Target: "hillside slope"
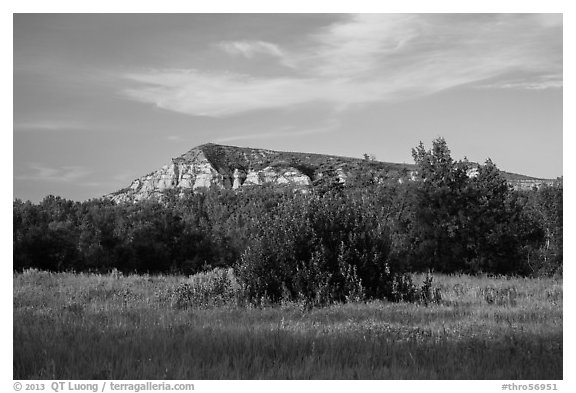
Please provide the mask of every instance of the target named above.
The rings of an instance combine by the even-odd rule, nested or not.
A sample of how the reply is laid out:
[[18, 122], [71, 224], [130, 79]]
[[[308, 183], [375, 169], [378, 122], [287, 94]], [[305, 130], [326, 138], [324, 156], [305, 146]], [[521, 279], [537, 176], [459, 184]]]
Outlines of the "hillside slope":
[[[285, 152], [262, 149], [236, 147], [210, 143], [195, 147], [177, 158], [173, 158], [170, 163], [151, 173], [134, 180], [128, 187], [104, 196], [118, 202], [133, 202], [161, 196], [165, 191], [173, 189], [182, 191], [188, 189], [196, 190], [201, 188], [238, 189], [244, 187], [266, 185], [304, 190], [327, 183], [346, 183], [349, 176], [359, 176], [377, 173], [388, 178], [410, 177], [416, 168], [413, 164], [392, 163], [329, 155], [295, 152]], [[527, 176], [504, 172], [502, 173], [514, 187], [523, 189], [551, 182], [550, 180], [532, 178]]]

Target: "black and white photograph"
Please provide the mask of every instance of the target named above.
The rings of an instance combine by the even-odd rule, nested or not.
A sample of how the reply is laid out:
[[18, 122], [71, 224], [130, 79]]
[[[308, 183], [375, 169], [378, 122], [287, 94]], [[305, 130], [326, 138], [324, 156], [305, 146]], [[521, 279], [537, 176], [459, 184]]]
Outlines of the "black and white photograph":
[[186, 12], [182, 13], [13, 13], [12, 252], [12, 375], [14, 391], [113, 391], [202, 390], [202, 380], [310, 380], [494, 380], [491, 391], [526, 390], [558, 391], [569, 370], [563, 369], [563, 13], [387, 13]]

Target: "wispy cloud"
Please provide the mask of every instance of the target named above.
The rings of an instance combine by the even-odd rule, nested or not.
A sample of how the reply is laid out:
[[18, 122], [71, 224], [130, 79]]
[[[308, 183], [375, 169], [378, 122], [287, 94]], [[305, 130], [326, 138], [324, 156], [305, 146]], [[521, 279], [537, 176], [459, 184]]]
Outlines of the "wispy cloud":
[[273, 43], [262, 41], [224, 41], [217, 44], [218, 47], [231, 55], [239, 55], [248, 58], [252, 58], [257, 55], [260, 54], [268, 55], [276, 57], [283, 57], [284, 55], [279, 46]]
[[557, 15], [505, 14], [452, 15], [430, 14], [370, 14], [366, 15], [353, 15], [348, 19], [325, 27], [307, 37], [307, 45], [291, 50], [266, 41], [245, 41], [223, 42], [218, 44], [226, 53], [251, 58], [259, 54], [274, 55], [282, 66], [290, 65], [294, 73], [271, 77], [260, 76], [256, 66], [251, 74], [226, 72], [211, 72], [195, 69], [159, 69], [124, 74], [125, 79], [138, 83], [136, 87], [124, 90], [124, 94], [132, 99], [153, 104], [165, 109], [195, 115], [218, 117], [232, 115], [253, 110], [280, 108], [315, 102], [327, 102], [340, 109], [356, 104], [405, 100], [464, 85], [518, 89], [553, 88], [562, 86], [562, 17]]
[[[92, 172], [81, 166], [64, 166], [57, 168], [47, 166], [37, 163], [29, 163], [26, 169], [26, 173], [15, 175], [14, 178], [18, 180], [37, 181], [49, 182], [66, 183], [76, 182], [87, 177]], [[82, 185], [99, 185], [93, 182], [83, 182]]]
[[414, 51], [408, 44], [422, 34], [421, 24], [425, 18], [415, 15], [391, 14], [361, 14], [351, 16], [349, 20], [331, 25], [311, 37], [314, 44], [310, 51], [295, 56], [294, 60], [301, 67], [309, 68], [311, 73], [323, 77], [366, 77], [374, 71], [378, 72], [381, 68], [394, 69], [389, 60], [400, 54]]
[[[142, 83], [142, 87], [125, 90], [125, 94], [135, 100], [152, 103], [161, 108], [189, 114], [219, 117], [252, 110], [278, 108], [316, 101], [332, 100], [338, 102], [356, 101], [359, 97], [349, 97], [349, 91], [354, 88], [346, 81], [325, 79], [323, 80], [288, 77], [284, 78], [257, 78], [245, 75], [228, 73], [224, 74], [205, 73], [197, 70], [158, 70], [146, 73], [125, 75], [128, 79]], [[355, 93], [369, 95], [373, 89], [367, 86]]]
[[540, 90], [555, 88], [561, 88], [563, 85], [563, 74], [553, 74], [551, 75], [541, 75], [529, 78], [517, 78], [505, 79], [498, 82], [482, 84], [477, 85], [478, 88], [513, 89]]

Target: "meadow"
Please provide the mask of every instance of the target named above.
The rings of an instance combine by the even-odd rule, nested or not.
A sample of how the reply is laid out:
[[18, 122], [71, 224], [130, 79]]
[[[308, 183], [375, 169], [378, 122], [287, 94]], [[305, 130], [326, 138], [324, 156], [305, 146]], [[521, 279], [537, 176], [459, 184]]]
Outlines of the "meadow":
[[[13, 274], [13, 379], [446, 379], [562, 379], [563, 337], [563, 300], [562, 279], [544, 278], [537, 279], [434, 274], [432, 285], [440, 290], [441, 301], [429, 304], [379, 301], [353, 302], [316, 308], [293, 302], [255, 306], [244, 303], [231, 270], [223, 270], [191, 276], [52, 273], [36, 270]], [[422, 282], [424, 275], [414, 275], [414, 282]]]

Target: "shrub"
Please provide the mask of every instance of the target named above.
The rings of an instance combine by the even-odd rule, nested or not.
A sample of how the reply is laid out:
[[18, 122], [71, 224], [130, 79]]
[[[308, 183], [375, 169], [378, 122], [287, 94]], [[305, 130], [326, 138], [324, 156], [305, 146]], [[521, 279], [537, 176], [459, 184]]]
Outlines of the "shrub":
[[288, 203], [281, 204], [276, 211], [260, 219], [252, 229], [253, 235], [236, 268], [238, 276], [244, 287], [248, 300], [257, 301], [264, 296], [274, 303], [283, 297], [292, 300], [303, 300], [312, 304], [323, 304], [335, 301], [342, 301], [351, 296], [358, 297], [365, 282], [372, 282], [367, 276], [371, 268], [376, 268], [388, 251], [381, 249], [387, 247], [386, 238], [376, 239], [366, 226], [366, 218], [360, 214], [352, 201], [343, 196], [328, 193], [322, 196], [296, 196]]
[[192, 307], [209, 307], [209, 306], [230, 304], [237, 299], [239, 287], [233, 273], [232, 269], [226, 269], [218, 268], [211, 271], [192, 275], [187, 282], [181, 283], [173, 289], [170, 297], [172, 306], [179, 309], [184, 309]]
[[403, 274], [402, 266], [398, 264], [391, 265], [388, 261], [391, 247], [391, 235], [380, 206], [373, 199], [354, 197], [340, 192], [329, 192], [321, 195], [295, 197], [287, 203], [279, 205], [277, 210], [259, 219], [252, 229], [253, 234], [235, 269], [247, 300], [253, 303], [259, 303], [264, 299], [271, 302], [283, 300], [302, 301], [310, 305], [322, 305], [334, 302], [347, 302], [378, 298], [387, 298], [393, 301], [433, 301], [439, 294], [432, 293], [431, 280], [423, 291], [413, 284], [410, 276]]
[[421, 303], [427, 306], [431, 303], [435, 303], [439, 304], [441, 301], [441, 292], [439, 288], [433, 288], [432, 285], [433, 279], [431, 274], [427, 274], [420, 288], [414, 283], [411, 275], [407, 274], [399, 274], [392, 277], [391, 293], [387, 296], [389, 300], [397, 302], [403, 301], [408, 302], [416, 302]]

